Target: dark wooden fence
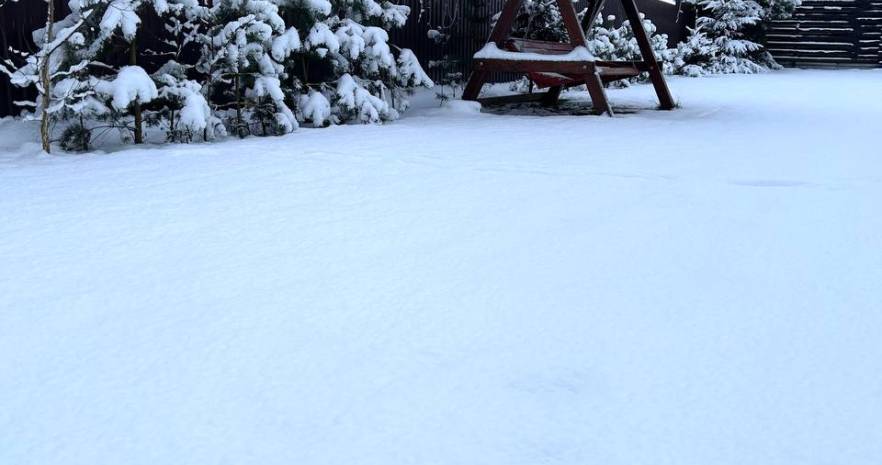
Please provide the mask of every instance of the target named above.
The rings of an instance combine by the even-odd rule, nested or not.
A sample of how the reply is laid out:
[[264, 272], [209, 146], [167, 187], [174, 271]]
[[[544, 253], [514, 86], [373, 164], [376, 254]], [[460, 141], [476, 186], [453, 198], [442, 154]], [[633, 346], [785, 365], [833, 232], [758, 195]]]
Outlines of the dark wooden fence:
[[768, 49], [779, 64], [798, 67], [882, 67], [882, 4], [882, 0], [805, 0], [795, 11], [793, 17], [772, 22], [767, 31]]
[[[433, 60], [439, 60], [446, 54], [459, 61], [458, 70], [466, 75], [470, 67], [470, 57], [485, 43], [490, 32], [491, 18], [502, 9], [503, 0], [414, 0], [400, 0], [412, 7], [412, 16], [406, 28], [393, 32], [392, 37], [394, 44], [414, 50], [432, 76], [438, 78], [439, 71], [428, 69], [428, 63]], [[23, 0], [13, 3], [7, 3], [0, 8], [0, 55], [7, 57], [9, 47], [28, 50], [34, 47], [30, 37], [32, 31], [42, 26], [45, 20], [45, 2], [36, 0]], [[668, 34], [672, 44], [680, 40], [685, 34], [684, 21], [678, 21], [678, 7], [658, 0], [637, 0], [641, 10], [659, 27], [659, 32]], [[11, 102], [28, 97], [27, 93], [12, 87], [5, 76], [0, 76], [0, 117], [18, 112]], [[441, 47], [427, 36], [429, 29], [442, 29], [452, 37], [446, 45]], [[618, 19], [625, 17], [617, 0], [609, 0], [603, 15], [616, 15]], [[63, 13], [66, 1], [56, 0], [58, 10]], [[586, 0], [579, 0], [575, 3], [578, 9], [583, 8]], [[424, 10], [420, 10], [421, 2]]]

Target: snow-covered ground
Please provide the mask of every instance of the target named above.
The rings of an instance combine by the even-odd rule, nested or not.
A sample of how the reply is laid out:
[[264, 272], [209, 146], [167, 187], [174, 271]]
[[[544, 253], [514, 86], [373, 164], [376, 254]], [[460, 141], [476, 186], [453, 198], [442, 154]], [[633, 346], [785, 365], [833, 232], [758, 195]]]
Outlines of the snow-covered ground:
[[[12, 120], [0, 121], [0, 465], [514, 465], [523, 464], [686, 465], [878, 465], [882, 459], [882, 71], [789, 71], [764, 75], [671, 80], [684, 108], [674, 112], [644, 111], [617, 117], [501, 115], [430, 107], [428, 101], [394, 125], [307, 129], [279, 138], [131, 149], [108, 154], [37, 156], [31, 127]], [[613, 103], [652, 107], [650, 87], [611, 91]]]

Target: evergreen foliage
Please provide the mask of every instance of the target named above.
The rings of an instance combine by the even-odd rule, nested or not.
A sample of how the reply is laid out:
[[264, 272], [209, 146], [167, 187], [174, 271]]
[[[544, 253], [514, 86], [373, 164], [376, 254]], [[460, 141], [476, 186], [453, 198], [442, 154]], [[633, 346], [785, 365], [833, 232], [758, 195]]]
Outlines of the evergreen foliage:
[[[20, 62], [5, 61], [0, 66], [16, 86], [33, 86], [41, 98], [27, 104], [37, 118], [49, 121], [61, 138], [52, 138], [67, 150], [86, 150], [108, 130], [118, 130], [126, 142], [143, 142], [145, 125], [160, 129], [168, 141], [183, 142], [206, 140], [229, 133], [240, 136], [285, 134], [306, 123], [317, 127], [348, 122], [377, 123], [394, 119], [408, 106], [407, 95], [416, 87], [433, 85], [412, 51], [389, 44], [389, 30], [404, 26], [410, 13], [409, 7], [383, 0], [69, 0], [70, 14], [58, 22], [51, 14], [46, 26], [33, 34], [39, 51], [33, 54], [22, 53]], [[149, 33], [153, 49], [142, 48], [139, 36]], [[48, 79], [40, 78], [44, 68], [48, 69]], [[144, 29], [145, 22], [152, 24], [149, 31]]]
[[688, 39], [676, 47], [673, 66], [675, 72], [691, 76], [699, 76], [704, 74], [755, 73], [780, 68], [764, 47], [765, 27], [771, 20], [789, 17], [801, 0], [685, 0], [685, 3], [697, 9], [698, 15], [695, 28], [690, 30]]

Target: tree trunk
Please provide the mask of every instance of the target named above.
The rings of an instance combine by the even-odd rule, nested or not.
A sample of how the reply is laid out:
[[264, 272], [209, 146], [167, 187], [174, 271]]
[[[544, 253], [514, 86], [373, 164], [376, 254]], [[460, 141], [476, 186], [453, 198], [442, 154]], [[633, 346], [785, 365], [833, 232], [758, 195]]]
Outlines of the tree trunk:
[[[134, 144], [143, 144], [143, 125], [142, 110], [140, 101], [136, 100], [133, 107], [134, 123]], [[130, 55], [129, 64], [133, 66], [137, 66], [137, 46], [138, 48], [137, 39], [137, 34], [132, 40], [130, 47]]]
[[49, 122], [50, 118], [49, 113], [49, 107], [51, 103], [51, 97], [52, 85], [50, 73], [50, 66], [49, 45], [54, 40], [53, 33], [53, 28], [55, 16], [55, 7], [54, 0], [47, 0], [47, 20], [42, 53], [40, 71], [40, 79], [42, 88], [41, 99], [42, 110], [40, 131], [41, 135], [42, 148], [47, 153], [51, 153], [50, 127]]
[[246, 135], [243, 129], [242, 114], [242, 108], [241, 93], [239, 85], [239, 74], [237, 73], [234, 77], [235, 99], [236, 123], [236, 128], [237, 134], [240, 138], [244, 138]]

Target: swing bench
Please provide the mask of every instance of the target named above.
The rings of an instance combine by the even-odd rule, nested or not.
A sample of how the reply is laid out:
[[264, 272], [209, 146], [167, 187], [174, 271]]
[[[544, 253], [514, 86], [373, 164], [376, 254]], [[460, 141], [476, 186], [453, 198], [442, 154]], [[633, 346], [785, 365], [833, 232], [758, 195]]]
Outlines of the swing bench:
[[[637, 76], [644, 72], [648, 73], [659, 100], [661, 110], [674, 109], [675, 103], [654, 55], [646, 32], [643, 26], [635, 0], [621, 0], [625, 13], [630, 23], [642, 57], [642, 61], [601, 61], [594, 58], [586, 47], [586, 40], [572, 0], [556, 0], [569, 38], [569, 44], [511, 37], [512, 26], [523, 0], [507, 0], [486, 46], [474, 55], [473, 71], [463, 93], [463, 100], [480, 102], [487, 105], [528, 102], [540, 102], [545, 105], [556, 105], [563, 89], [586, 84], [595, 113], [613, 115], [613, 110], [609, 103], [604, 88], [605, 83]], [[550, 89], [546, 92], [479, 99], [480, 91], [492, 73], [509, 72], [524, 74], [540, 89]], [[601, 11], [605, 0], [589, 0], [586, 21], [590, 25]]]

